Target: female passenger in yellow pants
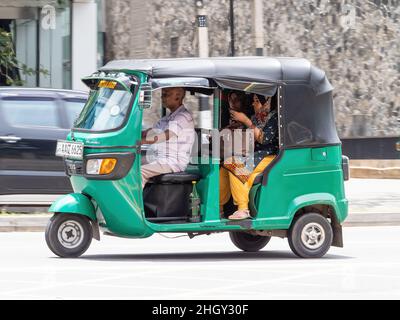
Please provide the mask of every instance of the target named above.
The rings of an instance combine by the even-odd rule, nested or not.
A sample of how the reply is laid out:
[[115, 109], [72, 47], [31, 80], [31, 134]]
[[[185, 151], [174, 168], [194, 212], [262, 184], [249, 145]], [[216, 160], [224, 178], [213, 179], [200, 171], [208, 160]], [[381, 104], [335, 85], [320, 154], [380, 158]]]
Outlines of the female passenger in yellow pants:
[[264, 170], [275, 157], [276, 156], [271, 155], [266, 157], [261, 161], [250, 175], [247, 181], [243, 183], [240, 179], [227, 169], [221, 167], [220, 172], [220, 205], [222, 206], [227, 203], [232, 195], [234, 202], [238, 207], [238, 211], [248, 211], [249, 196], [249, 192], [253, 184], [255, 177]]
[[267, 99], [263, 96], [255, 94], [253, 96], [253, 104], [255, 115], [249, 119], [244, 113], [231, 111], [232, 118], [242, 123], [248, 127], [254, 130], [254, 135], [256, 142], [253, 163], [255, 168], [248, 165], [248, 160], [241, 157], [232, 157], [224, 161], [223, 165], [220, 170], [220, 201], [221, 213], [223, 205], [227, 203], [232, 195], [234, 203], [238, 205], [238, 210], [228, 218], [232, 220], [238, 220], [245, 219], [250, 217], [248, 206], [249, 198], [249, 192], [253, 184], [255, 177], [265, 169], [275, 157], [278, 151], [278, 121], [276, 96]]

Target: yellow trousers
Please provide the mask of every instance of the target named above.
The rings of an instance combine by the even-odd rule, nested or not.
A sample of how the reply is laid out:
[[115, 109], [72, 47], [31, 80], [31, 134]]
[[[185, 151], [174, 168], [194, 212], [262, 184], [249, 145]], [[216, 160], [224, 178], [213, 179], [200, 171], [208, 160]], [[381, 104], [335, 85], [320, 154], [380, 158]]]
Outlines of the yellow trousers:
[[254, 181], [255, 177], [265, 169], [275, 157], [275, 155], [271, 155], [264, 158], [257, 166], [251, 174], [248, 180], [244, 184], [232, 173], [226, 169], [222, 167], [220, 169], [220, 207], [227, 203], [232, 195], [235, 204], [238, 205], [238, 210], [248, 210], [249, 197], [249, 193]]

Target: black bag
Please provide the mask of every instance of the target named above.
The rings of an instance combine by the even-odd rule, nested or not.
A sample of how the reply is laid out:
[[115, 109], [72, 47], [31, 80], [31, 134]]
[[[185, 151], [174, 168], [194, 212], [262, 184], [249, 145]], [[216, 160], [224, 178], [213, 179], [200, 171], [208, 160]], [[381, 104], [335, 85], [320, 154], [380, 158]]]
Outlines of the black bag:
[[187, 183], [175, 184], [161, 184], [147, 183], [143, 193], [144, 207], [146, 218], [172, 218], [169, 220], [179, 220], [186, 219], [191, 215], [190, 206], [190, 194], [192, 191], [192, 182]]

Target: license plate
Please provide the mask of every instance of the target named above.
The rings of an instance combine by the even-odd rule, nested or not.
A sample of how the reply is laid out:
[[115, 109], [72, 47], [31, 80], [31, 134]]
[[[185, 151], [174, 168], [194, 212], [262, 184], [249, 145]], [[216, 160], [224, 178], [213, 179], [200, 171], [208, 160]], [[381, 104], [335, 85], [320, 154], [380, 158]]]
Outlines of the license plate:
[[84, 146], [83, 143], [78, 142], [62, 141], [59, 140], [57, 143], [56, 152], [56, 156], [72, 159], [81, 160], [83, 159], [83, 150]]

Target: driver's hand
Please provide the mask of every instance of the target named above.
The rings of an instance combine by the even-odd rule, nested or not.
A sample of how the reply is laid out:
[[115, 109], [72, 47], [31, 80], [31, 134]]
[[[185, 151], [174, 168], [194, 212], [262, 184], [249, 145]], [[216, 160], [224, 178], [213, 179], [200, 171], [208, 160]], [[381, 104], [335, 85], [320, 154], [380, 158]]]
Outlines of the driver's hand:
[[143, 131], [142, 130], [141, 137], [144, 138], [148, 133], [149, 135], [149, 132], [153, 129], [150, 128], [148, 129], [147, 129]]

